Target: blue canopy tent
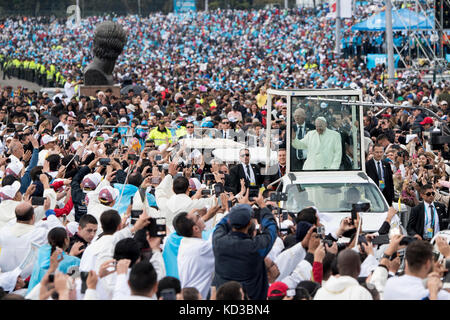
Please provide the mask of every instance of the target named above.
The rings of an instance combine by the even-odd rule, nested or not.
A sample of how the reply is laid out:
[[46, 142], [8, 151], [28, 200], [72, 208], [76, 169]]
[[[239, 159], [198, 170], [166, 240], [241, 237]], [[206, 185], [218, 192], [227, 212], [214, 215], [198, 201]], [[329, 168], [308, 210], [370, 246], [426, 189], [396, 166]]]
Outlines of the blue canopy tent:
[[426, 17], [424, 16], [420, 16], [424, 19], [419, 22], [419, 29], [422, 29], [429, 30], [428, 27], [431, 26], [431, 28], [434, 28], [434, 22], [435, 20], [434, 13], [432, 10], [428, 10], [427, 12], [426, 10]]
[[[401, 9], [397, 10], [392, 10], [392, 28], [394, 31], [413, 30], [432, 30], [433, 28], [432, 17], [428, 16], [421, 15], [415, 12], [408, 9]], [[385, 13], [384, 11], [372, 16], [366, 20], [359, 23], [351, 27], [352, 31], [371, 31], [375, 32], [380, 31], [385, 31], [386, 23]]]

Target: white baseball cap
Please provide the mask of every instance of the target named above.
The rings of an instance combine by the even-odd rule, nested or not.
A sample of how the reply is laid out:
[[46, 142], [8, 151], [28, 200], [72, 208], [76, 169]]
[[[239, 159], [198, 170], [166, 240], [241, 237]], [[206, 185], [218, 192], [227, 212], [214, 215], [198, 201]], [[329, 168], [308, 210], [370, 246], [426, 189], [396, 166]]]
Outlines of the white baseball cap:
[[136, 106], [132, 105], [134, 104], [130, 104], [125, 107], [133, 112], [137, 111], [136, 110]]
[[53, 142], [57, 140], [55, 137], [49, 135], [45, 135], [42, 137], [42, 141], [43, 145], [45, 145], [49, 143]]
[[17, 279], [23, 271], [18, 267], [17, 266], [14, 270], [7, 272], [2, 273], [2, 286], [5, 291], [10, 292], [14, 291], [15, 287], [16, 287]]
[[7, 167], [5, 171], [5, 175], [13, 175], [17, 177], [19, 177], [20, 173], [23, 168], [23, 164], [21, 162], [17, 161], [18, 162], [11, 162]]
[[94, 190], [98, 185], [101, 181], [101, 176], [98, 172], [94, 172], [96, 173], [86, 175], [82, 181], [82, 187], [85, 188], [89, 188], [90, 190]]
[[6, 200], [10, 200], [14, 198], [19, 190], [21, 185], [19, 181], [13, 181], [15, 182], [11, 185], [8, 185], [1, 188], [0, 189], [0, 198], [2, 201]]
[[111, 202], [115, 200], [119, 197], [119, 190], [114, 188], [110, 186], [105, 186], [100, 190], [99, 195], [100, 202], [107, 202], [107, 203]]

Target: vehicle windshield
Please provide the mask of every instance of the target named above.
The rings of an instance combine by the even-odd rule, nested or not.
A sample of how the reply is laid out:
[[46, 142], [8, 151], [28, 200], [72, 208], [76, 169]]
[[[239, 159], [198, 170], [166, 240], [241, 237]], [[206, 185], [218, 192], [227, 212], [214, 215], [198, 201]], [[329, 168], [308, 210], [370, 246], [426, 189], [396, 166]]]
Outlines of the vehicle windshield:
[[313, 98], [306, 96], [293, 96], [291, 102], [291, 124], [290, 171], [296, 172], [305, 171], [349, 171], [362, 169], [361, 158], [360, 106], [343, 104], [331, 99], [351, 101], [357, 100], [356, 96], [328, 96]]
[[285, 205], [285, 209], [292, 212], [298, 212], [304, 208], [312, 206], [316, 207], [321, 212], [350, 212], [353, 203], [370, 203], [370, 208], [369, 212], [386, 212], [388, 209], [382, 197], [382, 195], [375, 185], [367, 183], [329, 183], [325, 184], [296, 184], [288, 185], [286, 189], [288, 199]]

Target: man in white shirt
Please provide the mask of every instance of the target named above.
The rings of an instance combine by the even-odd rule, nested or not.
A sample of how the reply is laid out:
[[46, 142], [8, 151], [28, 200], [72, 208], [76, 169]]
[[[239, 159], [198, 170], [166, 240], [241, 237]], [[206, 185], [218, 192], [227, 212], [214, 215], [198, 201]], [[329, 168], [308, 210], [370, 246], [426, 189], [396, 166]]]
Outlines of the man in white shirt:
[[38, 165], [39, 166], [43, 166], [44, 164], [44, 162], [49, 152], [54, 149], [55, 145], [55, 141], [58, 140], [54, 137], [49, 135], [45, 135], [42, 137], [42, 141], [43, 149], [39, 152]]
[[60, 127], [64, 128], [64, 132], [65, 134], [69, 133], [69, 124], [67, 123], [68, 115], [67, 113], [64, 113], [59, 116], [60, 121], [55, 127], [53, 130], [55, 132], [58, 127]]
[[[0, 228], [9, 223], [14, 223], [16, 220], [15, 208], [21, 203], [23, 198], [28, 198], [35, 190], [32, 184], [26, 191], [24, 195], [19, 191], [21, 186], [19, 181], [14, 181], [12, 184], [3, 186], [0, 190]], [[46, 210], [55, 208], [57, 196], [55, 192], [50, 186], [46, 175], [42, 175], [39, 177], [44, 189], [43, 196], [49, 200], [42, 206], [37, 206], [34, 210], [35, 221], [38, 222], [45, 217]]]
[[359, 284], [357, 279], [360, 273], [361, 267], [361, 263], [359, 254], [351, 249], [345, 249], [338, 254], [337, 261], [337, 267], [339, 272], [339, 276], [333, 276], [329, 278], [317, 292], [313, 300], [373, 300], [370, 292]]
[[[96, 290], [96, 296], [90, 296], [91, 299], [109, 300], [120, 297], [122, 299], [131, 295], [130, 289], [127, 283], [131, 268], [137, 263], [141, 261], [149, 261], [156, 271], [158, 281], [166, 276], [163, 258], [162, 258], [160, 246], [161, 242], [161, 238], [155, 237], [154, 238], [148, 237], [147, 240], [152, 252], [150, 260], [146, 256], [145, 254], [141, 254], [140, 246], [136, 240], [132, 238], [126, 238], [119, 241], [114, 248], [114, 260], [109, 260], [104, 263], [100, 269], [100, 273], [104, 270], [110, 274], [100, 278]], [[120, 265], [125, 263], [125, 261], [128, 268], [128, 272], [121, 276]], [[117, 262], [117, 267], [114, 271], [114, 262]], [[113, 271], [108, 271], [108, 268], [113, 268]]]
[[[317, 248], [320, 244], [320, 239], [318, 234], [314, 232], [311, 235], [307, 244], [307, 252], [303, 253], [300, 248], [295, 249], [301, 254], [291, 256], [290, 258], [295, 261], [295, 260], [299, 261], [294, 270], [286, 277], [280, 278], [281, 273], [285, 274], [286, 270], [284, 270], [281, 257], [274, 261], [280, 271], [280, 275], [276, 278], [288, 285], [289, 288], [296, 288], [298, 284], [302, 281], [314, 281], [312, 272], [313, 268], [314, 254]], [[288, 265], [293, 262], [289, 261]], [[298, 244], [294, 246], [295, 248]]]
[[[87, 213], [95, 217], [99, 222], [101, 214], [107, 210], [112, 209], [116, 201], [119, 196], [119, 190], [116, 189], [110, 186], [107, 178], [100, 182], [100, 183], [95, 190], [87, 194], [88, 202], [87, 209]], [[98, 226], [96, 237], [103, 232], [102, 227]]]
[[[113, 299], [126, 300], [156, 300], [155, 295], [157, 288], [157, 272], [150, 262], [143, 261], [135, 264], [131, 270], [127, 281], [131, 292], [131, 296], [115, 294]], [[128, 270], [127, 260], [120, 260], [117, 265], [117, 282], [126, 282]]]
[[9, 146], [11, 155], [9, 157], [10, 161], [11, 159], [11, 164], [16, 164], [16, 163], [23, 167], [21, 160], [24, 154], [24, 149], [22, 144], [17, 140], [13, 140]]
[[193, 209], [209, 208], [213, 206], [216, 200], [216, 196], [212, 196], [208, 198], [201, 198], [201, 190], [200, 188], [193, 197], [189, 197], [189, 180], [183, 176], [176, 178], [173, 182], [173, 191], [175, 194], [170, 197], [167, 203], [166, 212], [166, 225], [170, 228], [168, 229], [173, 229], [172, 224], [173, 219], [175, 215], [183, 211], [189, 212]]
[[305, 150], [306, 149], [308, 153], [302, 170], [339, 170], [342, 158], [342, 152], [341, 137], [339, 133], [333, 130], [327, 129], [327, 120], [323, 117], [318, 117], [315, 121], [316, 130], [311, 131], [306, 134], [304, 138], [300, 140], [296, 137], [292, 142], [292, 146], [297, 149]]
[[[15, 210], [16, 220], [9, 223], [0, 230], [0, 269], [4, 272], [9, 272], [20, 266], [23, 261], [29, 252], [31, 244], [39, 246], [47, 243], [47, 237], [48, 231], [55, 227], [62, 227], [61, 222], [53, 215], [48, 216], [46, 221], [40, 221], [35, 224], [36, 220], [33, 206], [27, 202], [22, 202], [16, 206]], [[33, 264], [21, 271], [21, 275], [24, 279], [31, 275]]]
[[66, 101], [70, 101], [70, 100], [74, 95], [75, 97], [75, 88], [77, 84], [79, 84], [78, 82], [74, 82], [72, 77], [70, 76], [69, 76], [64, 86], [64, 90], [65, 94], [67, 97]]
[[205, 228], [205, 224], [197, 210], [193, 210], [188, 213], [184, 212], [179, 213], [174, 219], [174, 226], [177, 234], [183, 237], [181, 240], [177, 258], [179, 277], [182, 287], [195, 287], [200, 293], [203, 299], [207, 299], [211, 285], [214, 269], [214, 254], [212, 248], [212, 244], [211, 237], [207, 240], [202, 239], [202, 232]]
[[[115, 245], [122, 239], [132, 237], [136, 231], [143, 228], [149, 224], [148, 216], [145, 210], [139, 217], [132, 228], [126, 227], [123, 228], [123, 224], [120, 216], [116, 210], [111, 209], [102, 213], [100, 217], [100, 222], [103, 230], [103, 234], [89, 245], [83, 253], [80, 263], [80, 271], [84, 271], [88, 272], [93, 269], [98, 274], [101, 265], [108, 260], [113, 259]], [[127, 214], [130, 212], [130, 209]]]
[[13, 184], [4, 186], [0, 188], [0, 201], [1, 199], [0, 208], [0, 228], [12, 220], [15, 220], [16, 217], [15, 212], [15, 208], [21, 203], [22, 199], [22, 195], [19, 191], [20, 187], [20, 182], [16, 180]]
[[445, 290], [441, 290], [442, 284], [438, 273], [433, 271], [433, 247], [429, 242], [421, 240], [417, 240], [412, 242], [407, 246], [405, 254], [405, 275], [398, 277], [393, 277], [387, 280], [384, 290], [384, 300], [450, 300], [450, 293]]

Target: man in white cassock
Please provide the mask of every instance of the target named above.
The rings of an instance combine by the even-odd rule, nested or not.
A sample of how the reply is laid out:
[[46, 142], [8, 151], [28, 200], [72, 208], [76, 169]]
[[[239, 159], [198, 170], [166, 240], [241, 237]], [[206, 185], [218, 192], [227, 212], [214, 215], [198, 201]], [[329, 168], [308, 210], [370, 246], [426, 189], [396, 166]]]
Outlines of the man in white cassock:
[[323, 117], [318, 117], [315, 121], [316, 130], [309, 131], [302, 140], [295, 138], [292, 143], [292, 146], [297, 149], [308, 149], [307, 157], [302, 170], [338, 170], [340, 166], [342, 155], [341, 137], [339, 133], [333, 130], [327, 129], [327, 120]]

